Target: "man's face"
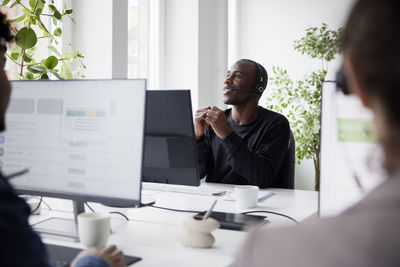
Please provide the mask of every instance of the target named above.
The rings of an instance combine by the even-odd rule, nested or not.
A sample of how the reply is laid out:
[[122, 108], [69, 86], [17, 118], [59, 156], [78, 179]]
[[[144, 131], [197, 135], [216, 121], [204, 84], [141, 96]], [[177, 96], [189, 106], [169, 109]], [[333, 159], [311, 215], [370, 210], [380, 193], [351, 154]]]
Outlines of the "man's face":
[[11, 90], [11, 86], [9, 82], [6, 74], [4, 70], [4, 67], [6, 59], [3, 51], [1, 51], [0, 54], [0, 131], [4, 131], [5, 129], [5, 114], [9, 101]]
[[[247, 102], [253, 98], [258, 98], [258, 94], [255, 94], [253, 90], [256, 84], [256, 67], [252, 64], [248, 62], [238, 61], [233, 65], [227, 73], [227, 76], [225, 80], [225, 84], [223, 96], [224, 96], [224, 103], [231, 105], [239, 105], [243, 104]], [[230, 90], [230, 88], [239, 89], [237, 90]]]

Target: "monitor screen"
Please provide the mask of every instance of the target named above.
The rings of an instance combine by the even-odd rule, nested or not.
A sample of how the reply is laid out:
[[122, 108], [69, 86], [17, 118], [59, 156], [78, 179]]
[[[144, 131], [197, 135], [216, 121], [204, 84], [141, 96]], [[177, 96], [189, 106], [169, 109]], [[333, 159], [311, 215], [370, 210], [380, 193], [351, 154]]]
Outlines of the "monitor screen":
[[200, 181], [198, 168], [196, 144], [194, 133], [192, 112], [190, 90], [152, 90], [147, 92], [144, 155], [143, 182], [151, 182], [183, 185], [200, 186]]
[[320, 158], [321, 162], [320, 177], [319, 212], [322, 217], [336, 215], [356, 203], [367, 193], [378, 185], [382, 180], [383, 174], [382, 161], [383, 157], [381, 149], [377, 144], [377, 139], [374, 127], [372, 112], [361, 105], [361, 101], [356, 96], [352, 95], [347, 96], [336, 90], [335, 83], [323, 83], [322, 98], [321, 127], [321, 151]]
[[141, 180], [145, 109], [145, 80], [72, 80], [68, 81], [13, 81], [11, 100], [6, 115], [7, 131], [0, 135], [1, 154], [0, 165], [5, 175], [28, 168], [29, 172], [23, 176], [12, 179], [12, 183], [19, 193], [66, 198], [75, 200], [94, 201], [112, 205], [136, 205], [140, 203]]

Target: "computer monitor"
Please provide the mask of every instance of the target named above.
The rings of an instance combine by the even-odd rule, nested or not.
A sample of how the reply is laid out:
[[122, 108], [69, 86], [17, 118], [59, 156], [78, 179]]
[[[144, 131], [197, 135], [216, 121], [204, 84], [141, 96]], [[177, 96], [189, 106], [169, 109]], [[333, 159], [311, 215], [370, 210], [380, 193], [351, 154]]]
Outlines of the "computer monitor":
[[144, 153], [144, 164], [142, 181], [149, 182], [172, 184], [195, 186], [200, 186], [200, 181], [198, 167], [196, 144], [194, 133], [192, 111], [190, 90], [149, 90], [147, 93]]
[[324, 82], [322, 94], [321, 130], [320, 179], [319, 212], [322, 217], [337, 215], [360, 200], [366, 194], [382, 182], [383, 173], [382, 162], [383, 158], [380, 147], [377, 143], [377, 138], [373, 122], [373, 116], [372, 112], [364, 107], [358, 97], [354, 95], [345, 96], [342, 92], [336, 90], [336, 86], [334, 83]]
[[11, 99], [6, 115], [7, 131], [0, 135], [0, 166], [5, 175], [28, 168], [30, 172], [20, 177], [14, 178], [10, 181], [18, 193], [70, 199], [81, 202], [80, 208], [83, 208], [83, 201], [90, 201], [119, 206], [139, 206], [141, 198], [141, 181], [145, 110], [145, 95], [146, 80], [92, 80], [48, 81], [13, 81]]

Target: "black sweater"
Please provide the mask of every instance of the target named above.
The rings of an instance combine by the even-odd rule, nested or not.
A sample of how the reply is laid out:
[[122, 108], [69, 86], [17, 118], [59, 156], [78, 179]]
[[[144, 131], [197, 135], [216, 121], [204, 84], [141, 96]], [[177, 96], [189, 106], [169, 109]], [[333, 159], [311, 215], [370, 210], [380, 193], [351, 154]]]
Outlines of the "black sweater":
[[259, 107], [259, 113], [256, 119], [245, 125], [239, 125], [234, 122], [231, 115], [231, 108], [225, 111], [229, 124], [232, 129], [231, 134], [223, 140], [216, 135], [211, 126], [205, 131], [204, 138], [197, 143], [197, 147], [200, 173], [200, 177], [207, 175], [206, 181], [211, 182], [233, 184], [245, 184], [256, 185], [261, 188], [270, 187], [284, 187], [285, 181], [281, 181], [281, 168], [283, 160], [288, 152], [288, 146], [290, 135], [290, 128], [287, 119], [281, 114]]

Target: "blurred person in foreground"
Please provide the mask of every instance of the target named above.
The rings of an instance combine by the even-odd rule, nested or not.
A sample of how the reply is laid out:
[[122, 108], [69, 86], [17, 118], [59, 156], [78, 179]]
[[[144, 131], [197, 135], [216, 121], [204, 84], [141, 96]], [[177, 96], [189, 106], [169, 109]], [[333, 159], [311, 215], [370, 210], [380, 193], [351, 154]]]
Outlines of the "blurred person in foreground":
[[385, 182], [369, 193], [357, 204], [335, 217], [310, 220], [294, 227], [284, 227], [277, 229], [256, 229], [249, 233], [248, 238], [231, 266], [282, 266], [330, 267], [342, 266], [356, 267], [381, 266], [400, 266], [400, 106], [399, 102], [400, 96], [400, 0], [358, 0], [353, 8], [346, 24], [343, 39], [343, 70], [350, 92], [358, 96], [365, 107], [372, 110], [379, 141], [384, 151], [385, 160], [384, 165], [388, 176]]
[[[1, 239], [0, 246], [0, 266], [43, 267], [51, 266], [46, 250], [40, 238], [32, 229], [28, 222], [28, 218], [31, 210], [24, 200], [17, 196], [7, 180], [0, 172], [0, 235]], [[4, 70], [6, 59], [5, 53], [7, 49], [7, 44], [13, 37], [10, 32], [9, 24], [6, 21], [6, 17], [0, 12], [0, 132], [4, 131], [6, 127], [5, 122], [5, 113], [9, 102], [11, 91], [11, 86]], [[71, 266], [76, 267], [121, 267], [125, 266], [123, 253], [114, 246], [109, 246], [101, 250], [90, 248], [81, 252], [74, 260]]]

